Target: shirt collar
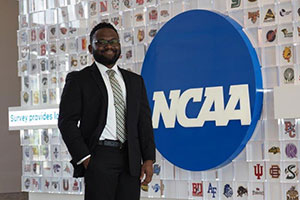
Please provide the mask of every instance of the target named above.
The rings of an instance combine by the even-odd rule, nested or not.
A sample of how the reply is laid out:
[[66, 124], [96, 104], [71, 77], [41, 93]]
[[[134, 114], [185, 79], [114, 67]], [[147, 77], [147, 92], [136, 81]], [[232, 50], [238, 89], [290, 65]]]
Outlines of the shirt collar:
[[118, 68], [117, 64], [115, 64], [112, 68], [108, 68], [102, 64], [97, 62], [98, 61], [95, 61], [96, 65], [98, 68], [102, 76], [105, 75], [107, 75], [106, 71], [111, 69], [115, 71], [117, 75], [121, 76], [121, 74]]

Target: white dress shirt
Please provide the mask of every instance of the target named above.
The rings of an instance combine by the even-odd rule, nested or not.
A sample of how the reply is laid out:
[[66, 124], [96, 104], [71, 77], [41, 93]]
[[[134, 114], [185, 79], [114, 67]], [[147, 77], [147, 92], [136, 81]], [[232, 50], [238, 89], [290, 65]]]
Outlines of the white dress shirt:
[[[115, 77], [117, 80], [121, 88], [123, 95], [124, 101], [126, 107], [126, 89], [124, 80], [122, 75], [117, 66], [118, 65], [115, 65], [111, 68], [107, 68], [107, 67], [95, 61], [96, 64], [104, 81], [107, 90], [108, 96], [108, 100], [107, 115], [106, 124], [99, 139], [102, 140], [108, 139], [111, 140], [117, 140], [116, 129], [116, 119], [114, 101], [113, 93], [110, 82], [109, 77], [106, 71], [111, 69], [115, 71]], [[78, 162], [77, 164], [80, 164], [85, 160], [91, 156], [89, 155], [88, 155]]]

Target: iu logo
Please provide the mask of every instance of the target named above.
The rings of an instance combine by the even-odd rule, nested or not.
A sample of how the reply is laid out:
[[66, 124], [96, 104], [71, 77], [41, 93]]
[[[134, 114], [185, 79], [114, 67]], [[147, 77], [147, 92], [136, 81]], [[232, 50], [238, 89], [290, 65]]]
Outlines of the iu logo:
[[196, 196], [201, 197], [203, 196], [203, 184], [202, 182], [200, 183], [192, 183], [192, 196]]
[[257, 178], [259, 181], [261, 178], [262, 175], [263, 177], [263, 166], [259, 165], [261, 164], [256, 164], [258, 165], [254, 166], [254, 174]]

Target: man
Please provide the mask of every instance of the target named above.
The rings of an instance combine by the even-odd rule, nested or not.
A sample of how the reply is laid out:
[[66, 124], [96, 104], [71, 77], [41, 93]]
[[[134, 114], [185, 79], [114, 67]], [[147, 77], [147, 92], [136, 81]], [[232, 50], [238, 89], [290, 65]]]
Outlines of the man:
[[58, 125], [64, 140], [72, 157], [72, 163], [74, 167], [74, 177], [85, 176], [85, 200], [135, 200], [140, 198], [140, 185], [146, 185], [151, 181], [153, 173], [153, 163], [155, 159], [155, 146], [154, 142], [150, 110], [147, 99], [145, 87], [142, 77], [131, 72], [119, 68], [116, 64], [121, 52], [119, 37], [115, 28], [110, 23], [101, 23], [94, 27], [90, 34], [90, 39], [89, 52], [93, 55], [95, 62], [90, 66], [78, 72], [72, 72], [68, 74], [61, 99]]

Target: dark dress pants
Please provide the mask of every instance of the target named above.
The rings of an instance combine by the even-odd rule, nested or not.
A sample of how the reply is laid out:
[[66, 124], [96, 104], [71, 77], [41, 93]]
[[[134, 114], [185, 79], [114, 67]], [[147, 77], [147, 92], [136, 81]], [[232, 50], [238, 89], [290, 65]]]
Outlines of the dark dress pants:
[[85, 174], [85, 200], [140, 200], [140, 178], [129, 175], [128, 154], [127, 148], [120, 149], [115, 147], [101, 146], [97, 146], [94, 152], [92, 153], [90, 161]]

